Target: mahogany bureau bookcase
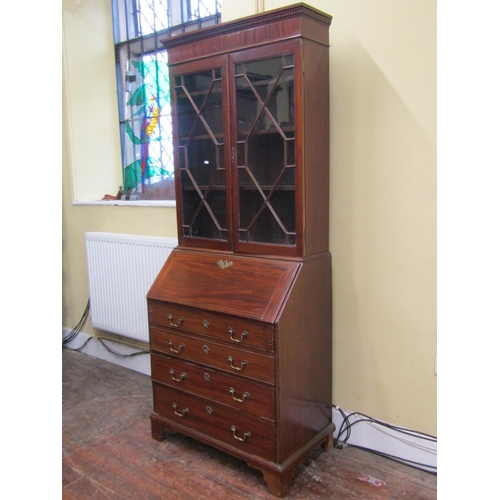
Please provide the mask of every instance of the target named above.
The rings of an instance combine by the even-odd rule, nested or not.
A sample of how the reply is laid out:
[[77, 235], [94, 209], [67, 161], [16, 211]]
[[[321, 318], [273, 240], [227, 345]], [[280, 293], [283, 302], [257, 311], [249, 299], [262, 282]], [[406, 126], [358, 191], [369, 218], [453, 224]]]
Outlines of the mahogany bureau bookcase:
[[329, 251], [329, 36], [330, 16], [302, 3], [169, 38], [163, 42], [168, 52], [173, 123], [178, 242], [147, 294], [148, 304], [154, 410], [151, 418], [153, 438], [161, 441], [166, 433], [179, 432], [237, 457], [262, 472], [270, 492], [282, 498], [289, 491], [295, 470], [311, 450], [321, 445], [328, 451], [333, 445], [332, 400], [332, 315], [331, 258]]

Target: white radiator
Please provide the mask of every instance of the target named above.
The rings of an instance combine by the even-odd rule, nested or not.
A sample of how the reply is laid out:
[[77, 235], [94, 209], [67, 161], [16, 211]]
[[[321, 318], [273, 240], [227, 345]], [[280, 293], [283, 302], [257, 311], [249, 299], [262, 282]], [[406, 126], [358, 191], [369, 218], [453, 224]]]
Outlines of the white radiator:
[[146, 294], [170, 253], [177, 245], [177, 238], [172, 238], [100, 232], [85, 232], [91, 321], [94, 328], [149, 342]]

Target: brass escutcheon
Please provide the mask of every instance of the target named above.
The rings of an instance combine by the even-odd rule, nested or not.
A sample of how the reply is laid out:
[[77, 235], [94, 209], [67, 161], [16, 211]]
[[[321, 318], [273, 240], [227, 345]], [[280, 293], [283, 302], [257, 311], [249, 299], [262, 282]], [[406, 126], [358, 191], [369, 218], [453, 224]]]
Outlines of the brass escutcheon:
[[224, 260], [219, 260], [217, 263], [218, 266], [222, 269], [226, 269], [233, 265], [233, 263], [232, 261]]

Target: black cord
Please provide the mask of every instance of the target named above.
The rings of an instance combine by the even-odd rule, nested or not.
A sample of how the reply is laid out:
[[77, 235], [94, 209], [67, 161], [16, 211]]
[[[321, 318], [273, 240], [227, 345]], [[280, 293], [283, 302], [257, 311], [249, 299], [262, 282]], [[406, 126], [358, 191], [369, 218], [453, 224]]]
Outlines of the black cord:
[[337, 437], [338, 440], [342, 434], [347, 431], [349, 433], [344, 442], [348, 440], [350, 436], [350, 430], [352, 426], [358, 423], [363, 422], [367, 422], [374, 423], [399, 432], [406, 435], [414, 437], [420, 437], [421, 439], [433, 442], [437, 442], [437, 439], [433, 436], [422, 433], [415, 431], [410, 431], [407, 429], [388, 424], [384, 422], [379, 421], [373, 418], [357, 412], [351, 415], [358, 415], [366, 418], [359, 419], [352, 423], [348, 421], [349, 417], [346, 417], [344, 413], [342, 412], [345, 422], [347, 418], [348, 423], [348, 427], [345, 428], [347, 429], [339, 430]]
[[[427, 434], [392, 425], [373, 418], [362, 413], [354, 412], [348, 415], [339, 407], [333, 405], [341, 414], [343, 418], [335, 443], [336, 449], [342, 449], [345, 447], [352, 447], [361, 449], [389, 459], [402, 464], [437, 475], [437, 467], [416, 462], [360, 446], [348, 444], [347, 443], [351, 435], [351, 427], [356, 424], [362, 422], [368, 422], [377, 424], [404, 434], [414, 437], [420, 437], [425, 440], [437, 442], [437, 437]], [[351, 423], [349, 419], [354, 416], [358, 416], [365, 417]], [[340, 441], [340, 437], [346, 432], [346, 438]], [[426, 469], [436, 469], [436, 472]]]
[[80, 347], [76, 348], [72, 348], [65, 346], [62, 347], [65, 349], [79, 352], [83, 350], [83, 349], [86, 345], [92, 338], [93, 337], [89, 337]]
[[130, 357], [138, 355], [148, 354], [151, 352], [147, 351], [138, 351], [127, 354], [125, 354], [119, 353], [115, 351], [108, 346], [106, 344], [103, 340], [104, 339], [97, 338], [97, 340], [101, 342], [101, 343], [108, 351], [114, 355], [121, 357]]
[[85, 310], [79, 322], [75, 328], [65, 337], [64, 337], [62, 342], [63, 346], [69, 343], [76, 338], [81, 331], [86, 320], [87, 320], [90, 309], [90, 299], [89, 299], [86, 306]]
[[[338, 434], [336, 443], [338, 443], [339, 438], [343, 433], [347, 431], [347, 436], [345, 440], [344, 439], [344, 444], [349, 438], [351, 433], [350, 430], [351, 425], [348, 417], [340, 407], [336, 407], [341, 414], [343, 418], [342, 424], [341, 425], [339, 429], [339, 434]], [[346, 424], [346, 429], [343, 429], [344, 424]]]
[[[88, 317], [90, 309], [90, 298], [83, 314], [77, 326], [65, 337], [64, 337], [62, 342], [64, 348], [74, 351], [81, 351], [86, 345], [93, 337], [89, 337], [80, 347], [76, 348], [70, 348], [65, 346], [76, 338], [81, 332], [84, 324]], [[118, 353], [112, 349], [101, 339], [97, 338], [106, 349], [111, 353], [116, 356], [121, 357], [130, 357], [145, 354], [149, 354], [149, 351], [138, 351], [127, 354]]]

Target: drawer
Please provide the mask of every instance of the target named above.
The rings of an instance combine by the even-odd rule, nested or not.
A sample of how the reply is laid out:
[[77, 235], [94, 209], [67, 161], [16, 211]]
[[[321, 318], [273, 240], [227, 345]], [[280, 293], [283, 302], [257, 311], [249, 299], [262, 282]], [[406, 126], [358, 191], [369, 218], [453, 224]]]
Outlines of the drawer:
[[150, 320], [153, 325], [163, 326], [189, 332], [234, 344], [267, 351], [274, 352], [273, 335], [273, 325], [222, 314], [166, 303], [150, 302]]
[[200, 397], [182, 392], [153, 382], [154, 411], [161, 416], [189, 429], [195, 430], [204, 434], [211, 438], [221, 441], [244, 452], [258, 455], [268, 460], [275, 461], [276, 428], [274, 424], [266, 425], [254, 418], [248, 417], [230, 408]]
[[225, 345], [179, 334], [170, 330], [161, 330], [150, 327], [150, 346], [151, 350], [175, 356], [179, 358], [193, 361], [234, 374], [269, 383], [274, 384], [275, 373], [274, 358], [270, 356], [264, 355]]
[[237, 410], [251, 414], [257, 417], [273, 421], [275, 420], [275, 392], [273, 388], [259, 384], [246, 378], [234, 376], [212, 370], [206, 367], [201, 367], [179, 359], [153, 353], [151, 357], [152, 379], [175, 388], [195, 394], [230, 406]]

